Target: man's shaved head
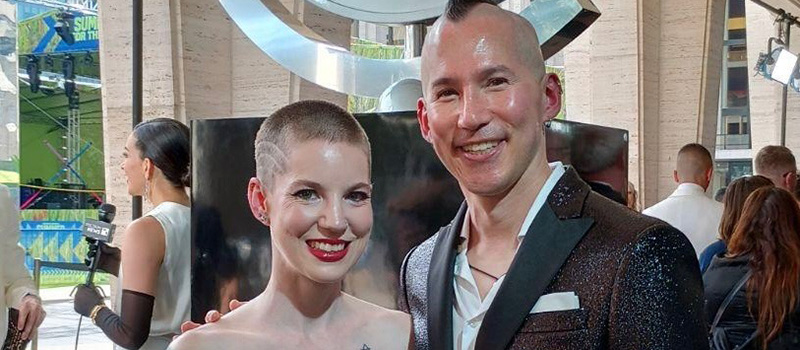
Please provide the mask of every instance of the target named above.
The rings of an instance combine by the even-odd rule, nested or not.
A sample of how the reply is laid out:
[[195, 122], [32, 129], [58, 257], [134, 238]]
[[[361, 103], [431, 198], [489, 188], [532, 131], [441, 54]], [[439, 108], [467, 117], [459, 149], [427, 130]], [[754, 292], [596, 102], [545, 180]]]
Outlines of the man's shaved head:
[[[425, 38], [422, 53], [421, 71], [424, 96], [427, 92], [426, 84], [430, 82], [427, 73], [437, 64], [430, 59], [436, 50], [442, 49], [439, 45], [443, 38], [454, 35], [458, 36], [458, 30], [449, 30], [448, 26], [456, 25], [471, 21], [479, 22], [480, 28], [491, 28], [496, 29], [498, 34], [510, 41], [509, 46], [515, 48], [522, 62], [534, 72], [535, 76], [539, 79], [543, 78], [545, 74], [545, 66], [537, 34], [531, 23], [518, 14], [505, 10], [488, 0], [451, 0], [448, 4], [444, 14], [437, 20]], [[487, 40], [489, 34], [481, 40]], [[476, 49], [480, 49], [480, 45], [476, 45]]]
[[561, 108], [561, 87], [557, 76], [545, 73], [542, 55], [534, 28], [526, 19], [484, 0], [454, 0], [449, 3], [446, 13], [438, 19], [427, 36], [422, 50], [421, 71], [423, 97], [417, 102], [417, 115], [422, 135], [433, 147], [437, 155], [451, 174], [456, 178], [467, 196], [501, 198], [520, 182], [531, 181], [540, 174], [548, 171], [544, 138], [545, 123], [556, 116]]
[[682, 147], [678, 153], [676, 171], [677, 180], [681, 183], [694, 183], [706, 188], [710, 182], [710, 175], [713, 168], [713, 160], [709, 151], [702, 145], [695, 143], [691, 143]]

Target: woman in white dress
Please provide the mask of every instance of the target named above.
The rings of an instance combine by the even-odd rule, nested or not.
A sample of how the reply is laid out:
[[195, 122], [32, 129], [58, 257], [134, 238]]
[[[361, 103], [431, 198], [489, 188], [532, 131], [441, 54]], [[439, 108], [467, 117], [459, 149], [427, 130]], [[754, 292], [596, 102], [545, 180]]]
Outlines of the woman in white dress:
[[248, 198], [253, 215], [270, 228], [272, 247], [271, 277], [264, 292], [246, 304], [226, 315], [216, 323], [204, 325], [181, 336], [171, 345], [170, 349], [220, 349], [234, 344], [238, 350], [253, 349], [408, 349], [411, 330], [410, 318], [407, 314], [383, 308], [348, 295], [341, 290], [345, 275], [361, 256], [370, 238], [372, 220], [369, 142], [363, 130], [353, 117], [338, 106], [323, 101], [301, 101], [282, 108], [265, 120], [256, 137], [256, 176], [249, 181]]
[[180, 324], [190, 319], [190, 287], [191, 245], [189, 197], [186, 189], [189, 185], [190, 147], [188, 126], [172, 119], [153, 119], [137, 125], [127, 140], [121, 166], [126, 178], [129, 194], [144, 197], [154, 206], [151, 211], [128, 225], [121, 251], [102, 244], [99, 264], [101, 269], [120, 277], [122, 288], [121, 304], [118, 315], [108, 308], [95, 288], [80, 285], [76, 293], [74, 307], [77, 312], [91, 319], [114, 343], [128, 349], [165, 350], [176, 333], [180, 333]]

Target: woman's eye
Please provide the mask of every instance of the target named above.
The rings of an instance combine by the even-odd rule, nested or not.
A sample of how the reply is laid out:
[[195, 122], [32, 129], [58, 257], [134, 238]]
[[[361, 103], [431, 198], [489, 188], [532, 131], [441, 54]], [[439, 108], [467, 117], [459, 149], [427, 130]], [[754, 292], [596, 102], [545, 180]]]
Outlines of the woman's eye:
[[293, 196], [301, 200], [308, 201], [314, 200], [318, 198], [317, 194], [314, 190], [308, 189], [304, 189], [298, 191], [293, 194]]
[[346, 200], [350, 201], [354, 203], [361, 203], [368, 200], [371, 196], [369, 194], [363, 191], [355, 191], [350, 193], [346, 196]]

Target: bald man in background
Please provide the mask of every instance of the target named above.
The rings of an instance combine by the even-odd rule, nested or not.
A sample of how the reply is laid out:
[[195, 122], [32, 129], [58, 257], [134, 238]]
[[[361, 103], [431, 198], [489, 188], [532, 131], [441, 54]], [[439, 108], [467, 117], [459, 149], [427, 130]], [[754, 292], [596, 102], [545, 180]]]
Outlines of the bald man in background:
[[680, 186], [666, 199], [643, 211], [643, 214], [661, 219], [683, 232], [691, 242], [698, 256], [709, 244], [716, 241], [723, 209], [721, 204], [710, 198], [705, 193], [711, 182], [713, 171], [713, 161], [709, 151], [700, 144], [692, 143], [682, 147], [678, 153], [677, 166], [673, 174], [674, 179]]
[[794, 194], [797, 184], [797, 172], [796, 159], [789, 148], [782, 146], [771, 145], [763, 148], [758, 152], [754, 162], [756, 174], [764, 176], [770, 179], [776, 187], [784, 188]]

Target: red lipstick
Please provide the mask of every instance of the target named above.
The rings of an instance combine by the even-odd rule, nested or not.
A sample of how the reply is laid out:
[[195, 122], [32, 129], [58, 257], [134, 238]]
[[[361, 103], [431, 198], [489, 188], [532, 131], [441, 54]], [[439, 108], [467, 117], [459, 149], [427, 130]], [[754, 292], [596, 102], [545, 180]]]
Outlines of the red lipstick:
[[336, 262], [341, 260], [346, 256], [350, 242], [337, 239], [311, 239], [306, 241], [310, 253], [322, 262]]

